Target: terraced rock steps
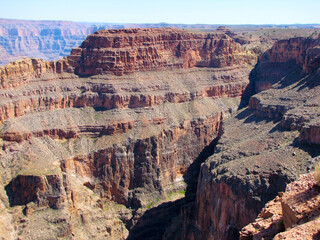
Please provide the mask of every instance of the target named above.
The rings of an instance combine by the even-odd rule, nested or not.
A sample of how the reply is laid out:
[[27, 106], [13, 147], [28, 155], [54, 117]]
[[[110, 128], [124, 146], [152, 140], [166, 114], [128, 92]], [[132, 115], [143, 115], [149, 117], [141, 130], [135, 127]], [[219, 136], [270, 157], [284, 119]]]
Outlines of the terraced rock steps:
[[[92, 35], [68, 57], [58, 62], [45, 62], [37, 59], [20, 61], [0, 69], [1, 82], [0, 97], [1, 176], [0, 209], [1, 233], [12, 239], [29, 237], [33, 239], [49, 236], [60, 238], [124, 239], [139, 236], [152, 239], [238, 239], [239, 230], [255, 218], [263, 206], [288, 184], [308, 168], [307, 159], [319, 154], [317, 140], [319, 73], [316, 67], [318, 39], [308, 40], [290, 40], [278, 43], [260, 59], [253, 71], [251, 64], [255, 52], [243, 48], [236, 40], [232, 32], [224, 31], [211, 34], [195, 34], [173, 29], [130, 29], [132, 30], [101, 31]], [[250, 100], [249, 107], [240, 109], [253, 93], [257, 92]], [[154, 236], [144, 229], [144, 225], [156, 230]], [[290, 45], [301, 46], [302, 51], [291, 51]], [[175, 214], [164, 214], [172, 210]]]

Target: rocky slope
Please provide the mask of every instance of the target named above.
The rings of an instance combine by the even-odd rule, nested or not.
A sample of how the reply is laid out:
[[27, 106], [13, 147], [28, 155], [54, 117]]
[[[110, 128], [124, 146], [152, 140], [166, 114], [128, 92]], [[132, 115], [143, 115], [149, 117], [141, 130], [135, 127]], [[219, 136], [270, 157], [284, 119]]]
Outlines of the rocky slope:
[[[197, 34], [175, 29], [143, 29], [101, 30], [91, 35], [65, 59], [50, 63], [39, 59], [24, 59], [0, 68], [1, 84], [0, 93], [1, 181], [0, 200], [0, 236], [4, 239], [234, 239], [240, 238], [239, 230], [254, 220], [262, 208], [300, 174], [310, 168], [307, 160], [319, 154], [318, 109], [319, 76], [318, 53], [319, 39], [305, 39], [299, 38], [277, 42], [272, 49], [263, 54], [253, 70], [251, 65], [257, 53], [240, 45], [235, 34], [223, 27], [213, 34]], [[240, 109], [254, 92], [248, 107]]]
[[[320, 42], [319, 39], [306, 39], [296, 38], [275, 43], [273, 47], [262, 56], [251, 74], [251, 78], [255, 91], [266, 90], [251, 97], [249, 107], [242, 110], [223, 123], [223, 134], [213, 155], [207, 159], [201, 167], [196, 198], [196, 210], [193, 214], [194, 221], [186, 226], [187, 235], [191, 236], [191, 239], [239, 239], [239, 230], [253, 220], [262, 207], [280, 191], [284, 191], [286, 184], [295, 179], [308, 168], [308, 160], [320, 152], [316, 146], [319, 135], [316, 129], [319, 123], [318, 111], [319, 105], [319, 65], [314, 65], [319, 56], [315, 54]], [[307, 67], [311, 63], [312, 69]]]
[[37, 59], [24, 59], [1, 68], [0, 110], [1, 126], [1, 174], [2, 178], [1, 209], [1, 236], [6, 239], [50, 239], [54, 238], [77, 239], [125, 239], [136, 224], [142, 223], [140, 219], [147, 209], [175, 196], [183, 196], [190, 167], [195, 159], [204, 148], [221, 135], [221, 123], [250, 93], [249, 74], [252, 67], [246, 63], [251, 56], [246, 56], [241, 47], [233, 38], [221, 32], [211, 35], [190, 34], [181, 30], [165, 29], [133, 30], [101, 31], [89, 36], [80, 47], [73, 50], [71, 56], [56, 62], [47, 62]]
[[273, 200], [269, 202], [255, 220], [255, 221], [242, 229], [240, 238], [241, 240], [250, 239], [319, 239], [320, 235], [319, 220], [320, 208], [319, 210], [320, 193], [319, 188], [313, 176], [313, 173], [309, 173], [301, 176], [298, 180], [287, 185], [286, 190]]

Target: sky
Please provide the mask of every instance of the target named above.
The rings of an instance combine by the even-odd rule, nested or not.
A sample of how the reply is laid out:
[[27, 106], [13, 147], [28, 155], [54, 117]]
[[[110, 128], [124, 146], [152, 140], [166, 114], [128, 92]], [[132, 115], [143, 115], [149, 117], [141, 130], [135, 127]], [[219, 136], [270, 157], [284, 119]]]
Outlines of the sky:
[[267, 0], [269, 1], [250, 0], [163, 0], [87, 0], [0, 0], [0, 18], [34, 20], [66, 20], [80, 22], [128, 23], [155, 23], [164, 22], [168, 23], [203, 24], [293, 24], [320, 23], [320, 0]]

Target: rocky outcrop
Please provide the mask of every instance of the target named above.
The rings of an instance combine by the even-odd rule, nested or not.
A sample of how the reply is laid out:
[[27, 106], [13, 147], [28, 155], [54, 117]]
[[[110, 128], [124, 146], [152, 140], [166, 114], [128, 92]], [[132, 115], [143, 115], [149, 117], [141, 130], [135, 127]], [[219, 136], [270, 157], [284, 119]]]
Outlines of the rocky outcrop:
[[[38, 60], [27, 60], [2, 68], [3, 78], [0, 94], [0, 156], [1, 185], [6, 187], [8, 198], [2, 198], [5, 211], [0, 217], [10, 215], [15, 226], [14, 237], [38, 239], [42, 236], [53, 236], [57, 238], [132, 239], [136, 237], [174, 239], [239, 239], [239, 230], [253, 220], [264, 205], [281, 191], [307, 167], [305, 160], [318, 151], [309, 146], [301, 145], [297, 140], [309, 123], [315, 127], [318, 104], [318, 76], [316, 70], [302, 72], [304, 62], [299, 59], [292, 64], [290, 59], [298, 54], [294, 51], [278, 57], [277, 51], [266, 53], [250, 76], [252, 56], [238, 44], [233, 33], [221, 27], [217, 32], [212, 34], [196, 34], [174, 29], [143, 29], [101, 30], [89, 36], [80, 47], [73, 50], [71, 56], [55, 63]], [[252, 86], [258, 87], [259, 75], [269, 89], [251, 97], [249, 108], [239, 109], [241, 102], [248, 99], [252, 92]], [[178, 191], [187, 198], [172, 203], [159, 205]], [[284, 60], [289, 60], [280, 65], [275, 69], [276, 82], [269, 81], [272, 76], [264, 71]], [[309, 53], [310, 68], [316, 69], [317, 53], [315, 49]], [[310, 138], [315, 130], [305, 133], [308, 143], [316, 143]], [[280, 51], [287, 51], [287, 47], [278, 42]], [[303, 111], [307, 107], [314, 110], [308, 115]], [[192, 185], [196, 185], [193, 178], [199, 175], [197, 189]], [[307, 44], [309, 40], [291, 40], [300, 43]], [[158, 232], [153, 236], [145, 226]], [[204, 160], [199, 173], [195, 170]], [[34, 228], [39, 224], [44, 225], [42, 229]], [[267, 55], [274, 60], [267, 61]]]
[[310, 73], [311, 68], [307, 67], [314, 61], [317, 61], [317, 59], [319, 52], [317, 51], [320, 39], [298, 37], [285, 40], [276, 41], [272, 48], [266, 51], [259, 59], [259, 63], [286, 63], [292, 61], [296, 64], [300, 66], [304, 69], [306, 73]]
[[[17, 230], [14, 234], [22, 238], [27, 236], [37, 240], [41, 236], [98, 238], [125, 239], [128, 235], [128, 229], [141, 229], [142, 217], [147, 209], [177, 193], [185, 191], [189, 169], [203, 149], [212, 145], [212, 141], [221, 135], [221, 124], [251, 93], [248, 76], [251, 68], [247, 63], [239, 44], [224, 32], [208, 35], [199, 35], [171, 29], [145, 30], [132, 29], [118, 31], [104, 30], [89, 36], [80, 49], [73, 50], [73, 55], [57, 62], [47, 62], [37, 59], [24, 59], [1, 68], [0, 111], [1, 124], [0, 129], [1, 140], [0, 144], [2, 184], [6, 189], [8, 198], [2, 201], [9, 206], [5, 213], [13, 216], [13, 222]], [[108, 61], [101, 61], [101, 54], [110, 54], [122, 55], [113, 62], [123, 60], [124, 66], [120, 72], [118, 67], [111, 68]], [[46, 226], [41, 229], [30, 230], [40, 223]], [[83, 60], [88, 57], [93, 56], [92, 62]], [[104, 69], [101, 73], [92, 66]], [[124, 50], [130, 52], [122, 57]], [[89, 77], [84, 75], [98, 74]], [[81, 72], [84, 66], [86, 72]]]
[[223, 32], [214, 34], [194, 34], [181, 30], [180, 29], [135, 29], [113, 30], [101, 30], [87, 37], [80, 47], [73, 49], [68, 59], [71, 65], [75, 68], [75, 72], [80, 75], [85, 76], [107, 73], [113, 73], [117, 75], [121, 75], [137, 71], [150, 71], [180, 68], [205, 67], [214, 67], [219, 68], [248, 62], [240, 45]]
[[259, 57], [257, 65], [252, 75], [255, 82], [255, 91], [259, 92], [270, 88], [272, 84], [279, 82], [289, 75], [293, 78], [299, 69], [304, 70], [298, 74], [311, 74], [318, 71], [319, 65], [319, 51], [320, 39], [299, 37], [287, 39], [275, 42], [272, 48], [268, 50]]
[[64, 199], [61, 195], [62, 195], [62, 182], [59, 176], [55, 175], [37, 176], [19, 175], [10, 182], [6, 187], [7, 194], [9, 198], [10, 205], [11, 207], [19, 205], [26, 205], [31, 202], [34, 202], [38, 204], [38, 206], [48, 206], [52, 208], [61, 208], [61, 205]]
[[[98, 110], [104, 110], [130, 108], [150, 107], [160, 105], [167, 102], [177, 103], [186, 102], [205, 97], [212, 97], [216, 98], [225, 97], [232, 97], [249, 96], [250, 90], [246, 77], [249, 73], [249, 69], [244, 66], [241, 67], [231, 67], [222, 71], [218, 70], [210, 73], [210, 71], [198, 69], [193, 71], [185, 72], [173, 71], [169, 72], [172, 76], [163, 81], [162, 77], [163, 73], [153, 74], [146, 74], [145, 79], [141, 79], [139, 83], [131, 84], [137, 76], [133, 76], [128, 79], [123, 81], [114, 79], [89, 81], [84, 81], [72, 75], [63, 74], [58, 76], [63, 78], [61, 82], [45, 81], [37, 78], [26, 82], [34, 82], [23, 88], [3, 90], [1, 94], [0, 113], [0, 120], [22, 116], [30, 113], [48, 110], [71, 108], [92, 107]], [[158, 82], [148, 81], [153, 77], [161, 78]], [[201, 78], [202, 82], [197, 82], [197, 78]], [[184, 86], [181, 90], [178, 86], [182, 84]], [[215, 80], [210, 79], [213, 73]], [[189, 75], [184, 80], [183, 75]], [[17, 84], [24, 84], [20, 80]], [[14, 101], [10, 100], [14, 97]]]
[[316, 183], [313, 177], [313, 172], [305, 175], [300, 176], [298, 180], [287, 185], [285, 192], [280, 194], [275, 200], [270, 201], [258, 216], [256, 220], [241, 230], [240, 240], [253, 239], [318, 239], [320, 230], [318, 217], [320, 212], [318, 205], [319, 205], [319, 195], [320, 193]]
[[281, 122], [282, 127], [289, 130], [296, 130], [300, 131], [299, 142], [304, 143], [319, 144], [319, 124], [318, 97], [317, 90], [319, 86], [319, 75], [318, 70], [320, 66], [318, 59], [320, 42], [319, 38], [315, 39], [309, 38], [294, 38], [287, 40], [282, 40], [275, 43], [273, 47], [261, 56], [257, 65], [253, 71], [252, 75], [252, 79], [255, 91], [268, 90], [252, 97], [250, 100], [249, 107], [257, 110], [256, 115], [267, 117]]
[[[243, 110], [223, 123], [223, 134], [212, 156], [208, 158], [201, 167], [197, 191], [194, 217], [195, 221], [185, 230], [192, 239], [204, 239], [239, 239], [238, 231], [254, 219], [260, 210], [266, 203], [277, 195], [279, 191], [283, 191], [288, 183], [297, 178], [298, 173], [307, 169], [307, 159], [320, 153], [309, 145], [300, 145], [300, 143], [318, 144], [318, 106], [319, 77], [317, 71], [304, 71], [307, 50], [319, 46], [319, 39], [307, 39], [297, 38], [275, 43], [273, 48], [260, 57], [257, 65], [251, 74], [252, 83], [258, 93], [250, 98], [249, 107]], [[263, 232], [267, 235], [278, 228], [277, 224], [268, 226]], [[252, 240], [250, 233], [242, 236]], [[256, 226], [265, 226], [259, 220]], [[274, 217], [274, 214], [266, 214]], [[258, 240], [260, 235], [256, 235]]]
[[0, 73], [1, 87], [2, 89], [16, 87], [26, 84], [33, 80], [40, 79], [56, 79], [63, 78], [63, 73], [72, 73], [73, 71], [71, 67], [68, 64], [66, 60], [61, 60], [54, 62], [47, 62], [41, 59], [32, 59], [27, 58], [14, 62], [13, 62], [3, 67], [0, 67]]
[[[297, 135], [296, 133], [291, 133], [283, 134], [279, 131], [274, 123], [264, 118], [255, 117], [253, 110], [244, 110], [237, 115], [223, 122], [223, 134], [216, 147], [214, 154], [206, 160], [201, 167], [197, 191], [196, 202], [195, 221], [192, 227], [198, 229], [190, 231], [186, 230], [193, 239], [235, 239], [239, 238], [239, 230], [253, 220], [264, 205], [278, 193], [280, 189], [284, 190], [286, 185], [296, 177], [295, 173], [299, 167], [298, 162], [303, 160], [305, 155], [309, 155], [304, 150], [300, 150], [290, 145]], [[295, 157], [287, 161], [284, 160], [287, 156], [292, 155], [295, 151]], [[201, 233], [201, 238], [197, 237], [197, 233]]]
[[[104, 196], [117, 202], [134, 207], [140, 207], [146, 204], [137, 191], [139, 188], [144, 189], [142, 193], [157, 191], [164, 192], [165, 188], [176, 181], [182, 176], [186, 174], [188, 168], [194, 159], [208, 143], [218, 136], [222, 114], [210, 118], [197, 120], [183, 123], [178, 127], [168, 130], [161, 131], [160, 134], [144, 139], [140, 139], [98, 151], [90, 154], [84, 158], [80, 156], [73, 159], [68, 159], [63, 165], [64, 171], [73, 172], [82, 177], [94, 177], [90, 185], [93, 190], [99, 192]], [[189, 146], [187, 149], [183, 146]]]

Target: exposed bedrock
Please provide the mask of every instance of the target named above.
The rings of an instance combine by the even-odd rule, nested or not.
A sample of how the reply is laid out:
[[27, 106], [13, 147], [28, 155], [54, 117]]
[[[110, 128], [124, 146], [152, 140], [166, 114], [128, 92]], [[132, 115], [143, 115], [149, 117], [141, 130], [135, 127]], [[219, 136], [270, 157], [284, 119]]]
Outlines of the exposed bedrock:
[[10, 63], [0, 68], [0, 76], [1, 84], [0, 89], [12, 88], [22, 86], [27, 84], [31, 81], [35, 81], [41, 79], [44, 81], [47, 80], [61, 79], [74, 71], [72, 69], [64, 59], [52, 62], [45, 61], [41, 59], [37, 59], [23, 58], [23, 59]]
[[275, 43], [273, 47], [261, 56], [257, 65], [251, 74], [255, 91], [267, 90], [251, 97], [249, 107], [257, 110], [256, 115], [267, 117], [274, 120], [281, 120], [281, 126], [286, 129], [291, 130], [297, 130], [300, 132], [299, 141], [303, 143], [319, 144], [319, 110], [319, 95], [318, 95], [320, 79], [319, 70], [320, 65], [319, 58], [320, 39], [298, 38], [292, 39], [279, 41]]
[[259, 92], [265, 90], [270, 89], [271, 85], [280, 82], [284, 85], [289, 78], [294, 81], [297, 81], [301, 75], [317, 73], [320, 65], [319, 59], [320, 59], [319, 51], [320, 39], [298, 37], [296, 38], [282, 40], [275, 42], [272, 48], [268, 50], [259, 57], [257, 65], [251, 74], [254, 79], [255, 92]]
[[287, 185], [286, 191], [281, 193], [273, 200], [269, 202], [254, 221], [242, 229], [240, 233], [241, 235], [240, 240], [257, 239], [318, 239], [320, 234], [319, 227], [319, 188], [315, 179], [314, 178], [314, 172], [311, 173], [304, 174], [299, 177], [299, 179]]
[[[8, 118], [12, 118], [22, 116], [29, 113], [50, 110], [65, 108], [93, 107], [99, 110], [103, 110], [129, 108], [150, 107], [168, 102], [177, 103], [182, 102], [186, 102], [205, 97], [230, 97], [249, 96], [250, 90], [247, 77], [249, 73], [249, 69], [244, 66], [237, 66], [228, 68], [212, 70], [206, 69], [198, 69], [148, 73], [144, 75], [138, 74], [125, 78], [109, 77], [104, 77], [92, 79], [79, 79], [70, 77], [60, 81], [42, 81], [39, 79], [23, 87], [12, 89], [5, 89], [0, 91], [1, 104], [0, 105], [0, 118], [2, 121]], [[165, 77], [166, 73], [170, 75]]]
[[214, 154], [202, 164], [199, 177], [196, 199], [195, 210], [191, 211], [194, 221], [187, 220], [184, 230], [191, 239], [239, 239], [239, 229], [252, 221], [267, 202], [275, 197], [279, 191], [283, 191], [288, 183], [297, 177], [299, 171], [306, 168], [304, 160], [310, 156], [309, 152], [291, 144], [297, 136], [297, 132], [284, 132], [281, 127], [265, 118], [256, 117], [253, 110], [244, 109], [237, 115], [224, 121], [223, 128], [223, 134], [216, 147]]
[[104, 73], [113, 73], [117, 75], [138, 71], [145, 71], [167, 69], [202, 67], [215, 67], [217, 68], [248, 63], [250, 62], [250, 56], [244, 54], [244, 51], [238, 43], [230, 36], [223, 32], [218, 32], [211, 34], [199, 34], [189, 33], [183, 30], [164, 28], [162, 29], [135, 29], [113, 30], [101, 30], [87, 37], [80, 47], [72, 50], [71, 54], [68, 58], [70, 65], [74, 67], [77, 74], [86, 76]]
[[[259, 62], [251, 74], [252, 83], [258, 93], [250, 98], [249, 107], [242, 110], [232, 117], [223, 122], [223, 134], [216, 147], [214, 154], [202, 164], [198, 183], [195, 210], [189, 209], [189, 216], [185, 217], [184, 234], [192, 239], [238, 239], [240, 229], [255, 219], [262, 207], [277, 195], [279, 191], [284, 191], [287, 184], [297, 178], [301, 172], [306, 172], [308, 159], [319, 154], [318, 145], [319, 97], [319, 76], [317, 70], [311, 70], [307, 67], [310, 61], [305, 58], [309, 49], [317, 48], [320, 40], [312, 40], [298, 38], [275, 43], [274, 47], [259, 58]], [[313, 69], [318, 69], [319, 64], [316, 68], [313, 64]]]
[[114, 145], [111, 147], [94, 152], [85, 157], [81, 156], [63, 161], [63, 171], [76, 174], [84, 178], [86, 177], [91, 180], [86, 184], [96, 192], [101, 192], [102, 196], [119, 203], [134, 207], [140, 207], [146, 204], [148, 199], [141, 199], [141, 195], [157, 191], [163, 194], [165, 189], [174, 183], [178, 185], [194, 158], [200, 153], [203, 148], [211, 142], [214, 137], [218, 135], [222, 114], [205, 119], [200, 119], [193, 121], [187, 121], [183, 123], [178, 127], [168, 130], [163, 130], [158, 134], [145, 139], [129, 140], [124, 143]]
[[[27, 60], [3, 68], [0, 110], [0, 144], [2, 185], [6, 186], [7, 198], [0, 195], [6, 214], [10, 215], [15, 226], [14, 237], [30, 236], [35, 239], [42, 235], [68, 238], [119, 239], [140, 237], [146, 239], [239, 239], [239, 230], [255, 218], [263, 206], [290, 182], [306, 169], [306, 159], [317, 153], [312, 147], [301, 143], [317, 144], [318, 98], [317, 40], [295, 39], [276, 43], [273, 48], [261, 57], [258, 64], [250, 75], [252, 55], [235, 42], [232, 35], [219, 32], [212, 34], [195, 34], [173, 29], [128, 29], [122, 30], [103, 30], [89, 36], [80, 47], [73, 50], [71, 55], [60, 62], [49, 63], [38, 60]], [[242, 100], [248, 100], [252, 93], [253, 86], [258, 93], [251, 97], [248, 108], [239, 109]], [[163, 201], [175, 200], [186, 195], [184, 199], [161, 205]], [[43, 224], [44, 228], [29, 232], [38, 224]], [[194, 177], [198, 179], [196, 189]]]
[[[129, 234], [128, 230], [140, 231], [146, 210], [164, 201], [175, 200], [182, 197], [190, 179], [186, 177], [195, 160], [204, 149], [212, 146], [212, 141], [221, 135], [221, 123], [238, 108], [242, 100], [247, 100], [251, 93], [249, 74], [252, 67], [248, 64], [240, 46], [229, 36], [222, 33], [215, 34], [206, 40], [207, 36], [190, 34], [179, 30], [147, 30], [103, 31], [91, 35], [83, 45], [83, 57], [88, 50], [98, 48], [98, 44], [108, 44], [100, 51], [117, 51], [129, 43], [131, 51], [136, 52], [138, 57], [129, 64], [128, 59], [121, 59], [127, 64], [119, 75], [118, 67], [110, 69], [106, 63], [103, 74], [86, 77], [81, 76], [99, 73], [80, 59], [72, 62], [72, 56], [57, 62], [46, 62], [36, 59], [25, 59], [1, 68], [2, 86], [0, 93], [1, 140], [0, 144], [2, 185], [6, 188], [7, 198], [1, 198], [7, 208], [6, 213], [12, 216], [12, 223], [15, 227], [14, 237], [39, 239], [39, 235], [70, 238], [115, 239], [125, 239]], [[209, 42], [207, 52], [197, 56], [205, 41]], [[97, 57], [92, 64], [98, 66], [103, 63]], [[82, 67], [92, 72], [80, 73]], [[116, 46], [108, 46], [110, 38]], [[128, 40], [136, 31], [136, 38]], [[45, 227], [36, 228], [39, 223]], [[176, 61], [177, 65], [169, 65]], [[166, 228], [161, 228], [162, 234]], [[200, 67], [200, 60], [204, 65]]]
[[39, 176], [25, 175], [19, 175], [11, 181], [6, 187], [7, 194], [9, 197], [9, 201], [11, 206], [21, 205], [25, 205], [31, 202], [36, 202], [40, 206], [48, 205], [52, 208], [58, 208], [61, 206], [61, 202], [65, 199], [61, 196], [62, 192], [62, 187], [61, 177], [54, 175]]

